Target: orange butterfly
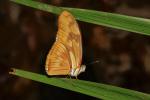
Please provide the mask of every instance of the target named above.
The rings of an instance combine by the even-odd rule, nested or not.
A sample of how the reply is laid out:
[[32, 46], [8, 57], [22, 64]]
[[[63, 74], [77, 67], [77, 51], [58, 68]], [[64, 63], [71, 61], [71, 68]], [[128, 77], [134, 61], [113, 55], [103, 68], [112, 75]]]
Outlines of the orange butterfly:
[[46, 71], [48, 75], [68, 75], [77, 77], [80, 73], [85, 71], [85, 65], [82, 65], [81, 67], [82, 55], [82, 43], [81, 34], [77, 23], [74, 17], [67, 11], [63, 11], [59, 17], [58, 22], [58, 30], [55, 43], [53, 45], [47, 56], [46, 63]]

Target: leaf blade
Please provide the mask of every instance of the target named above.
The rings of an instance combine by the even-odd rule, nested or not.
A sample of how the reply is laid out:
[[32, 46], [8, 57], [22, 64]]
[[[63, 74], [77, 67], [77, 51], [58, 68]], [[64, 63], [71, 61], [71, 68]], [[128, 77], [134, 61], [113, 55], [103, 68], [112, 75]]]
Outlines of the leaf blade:
[[33, 80], [39, 82], [55, 86], [63, 88], [69, 90], [81, 93], [87, 95], [97, 98], [107, 100], [150, 100], [150, 95], [144, 93], [131, 90], [117, 87], [109, 85], [108, 85], [97, 83], [87, 81], [71, 79], [63, 78], [49, 78], [44, 75], [42, 75], [35, 73], [22, 70], [18, 69], [12, 69], [15, 70], [11, 74], [19, 76], [25, 78]]
[[132, 32], [134, 32], [145, 35], [150, 35], [150, 20], [148, 19], [141, 18], [129, 16], [117, 14], [105, 12], [90, 10], [74, 8], [60, 7], [58, 7], [42, 3], [30, 0], [11, 0], [11, 1], [24, 5], [28, 6], [45, 11], [50, 12], [56, 14], [60, 14], [63, 10], [67, 10], [71, 12], [79, 21], [82, 21], [99, 25], [101, 25], [113, 28], [124, 30]]

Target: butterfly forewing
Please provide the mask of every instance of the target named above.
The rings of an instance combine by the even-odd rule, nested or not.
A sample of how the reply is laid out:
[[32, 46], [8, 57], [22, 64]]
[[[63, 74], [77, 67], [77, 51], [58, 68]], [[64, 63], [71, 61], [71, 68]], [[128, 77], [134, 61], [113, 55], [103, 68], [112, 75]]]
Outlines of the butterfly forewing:
[[70, 74], [70, 69], [73, 68], [79, 68], [81, 64], [82, 54], [82, 46], [81, 35], [79, 29], [79, 28], [75, 19], [69, 12], [65, 11], [63, 11], [59, 17], [58, 24], [58, 30], [55, 43], [54, 44], [47, 57], [46, 64], [46, 69], [48, 74], [51, 75], [65, 75]]
[[66, 46], [67, 47], [69, 51], [67, 51], [71, 54], [72, 53], [74, 57], [74, 58], [72, 56], [71, 61], [72, 61], [75, 57], [75, 64], [76, 62], [75, 66], [73, 63], [72, 66], [73, 67], [80, 67], [82, 58], [82, 45], [81, 34], [77, 23], [75, 19], [69, 12], [65, 11], [60, 15], [59, 20], [59, 29], [57, 34], [58, 40], [59, 40], [63, 41]]

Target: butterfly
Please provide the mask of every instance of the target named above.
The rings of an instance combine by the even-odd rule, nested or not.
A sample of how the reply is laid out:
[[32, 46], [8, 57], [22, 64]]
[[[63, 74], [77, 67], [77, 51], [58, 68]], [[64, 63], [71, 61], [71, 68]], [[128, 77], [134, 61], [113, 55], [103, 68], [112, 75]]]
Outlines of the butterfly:
[[80, 73], [85, 71], [86, 67], [85, 65], [81, 65], [82, 59], [82, 40], [81, 35], [78, 24], [77, 23], [75, 19], [72, 14], [67, 11], [63, 11], [60, 15], [58, 19], [58, 29], [55, 42], [54, 43], [52, 46], [52, 47], [48, 54], [46, 59], [46, 63], [45, 68], [48, 75], [67, 75], [75, 77], [77, 77]]

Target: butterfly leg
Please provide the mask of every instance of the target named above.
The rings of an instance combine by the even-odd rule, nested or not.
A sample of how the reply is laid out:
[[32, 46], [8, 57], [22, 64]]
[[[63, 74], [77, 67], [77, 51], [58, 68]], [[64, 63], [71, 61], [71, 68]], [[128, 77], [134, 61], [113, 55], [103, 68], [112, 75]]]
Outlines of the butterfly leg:
[[78, 78], [79, 77], [75, 76], [75, 79], [78, 80]]
[[72, 78], [69, 74], [69, 78], [72, 79]]
[[69, 74], [65, 77], [71, 79], [72, 79], [70, 75]]

